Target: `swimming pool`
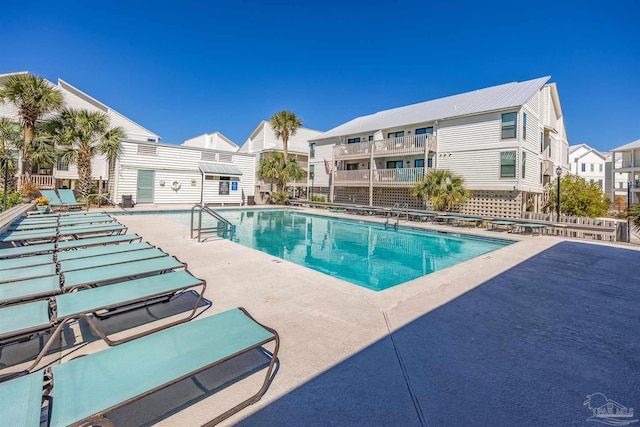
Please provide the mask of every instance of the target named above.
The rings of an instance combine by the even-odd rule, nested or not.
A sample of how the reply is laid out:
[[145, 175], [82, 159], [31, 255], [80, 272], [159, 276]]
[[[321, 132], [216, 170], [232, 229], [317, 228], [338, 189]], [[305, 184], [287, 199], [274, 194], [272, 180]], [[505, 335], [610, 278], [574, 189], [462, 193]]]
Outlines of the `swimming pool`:
[[[250, 210], [217, 210], [237, 228], [232, 240], [243, 245], [373, 290], [380, 291], [448, 267], [503, 247], [513, 242], [505, 240], [491, 239], [421, 230], [402, 229], [398, 231], [385, 229], [382, 224], [299, 213], [293, 210], [254, 209]], [[164, 213], [165, 217], [189, 225], [190, 213]], [[203, 214], [203, 227], [215, 225], [211, 217]]]

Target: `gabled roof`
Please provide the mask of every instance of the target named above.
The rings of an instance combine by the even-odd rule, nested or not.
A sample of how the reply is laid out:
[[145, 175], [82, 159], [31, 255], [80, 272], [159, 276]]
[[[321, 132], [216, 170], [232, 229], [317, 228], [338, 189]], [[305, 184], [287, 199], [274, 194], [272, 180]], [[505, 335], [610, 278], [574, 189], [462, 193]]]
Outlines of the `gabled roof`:
[[317, 140], [380, 130], [420, 123], [471, 115], [511, 108], [520, 107], [535, 95], [549, 80], [550, 76], [539, 78], [522, 82], [514, 82], [473, 91], [397, 108], [381, 111], [370, 115], [359, 117], [332, 129], [313, 140]]
[[579, 159], [591, 153], [595, 154], [596, 155], [604, 160], [606, 160], [606, 155], [591, 147], [586, 144], [580, 144], [578, 145], [569, 147], [569, 154], [571, 154], [582, 148], [582, 149], [586, 150], [579, 156], [575, 158]]
[[640, 139], [636, 140], [625, 145], [619, 147], [612, 150], [610, 151], [623, 151], [633, 149], [640, 148]]

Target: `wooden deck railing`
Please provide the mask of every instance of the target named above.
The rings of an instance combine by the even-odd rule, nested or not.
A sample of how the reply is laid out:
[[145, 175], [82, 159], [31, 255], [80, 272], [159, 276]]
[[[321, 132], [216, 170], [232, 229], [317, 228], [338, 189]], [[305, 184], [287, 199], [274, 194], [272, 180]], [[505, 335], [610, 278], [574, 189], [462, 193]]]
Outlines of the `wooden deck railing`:
[[425, 153], [425, 143], [429, 151], [436, 152], [436, 140], [434, 136], [429, 134], [422, 134], [372, 141], [367, 141], [353, 144], [339, 145], [334, 147], [334, 159], [367, 157], [373, 152], [373, 157], [411, 155]]

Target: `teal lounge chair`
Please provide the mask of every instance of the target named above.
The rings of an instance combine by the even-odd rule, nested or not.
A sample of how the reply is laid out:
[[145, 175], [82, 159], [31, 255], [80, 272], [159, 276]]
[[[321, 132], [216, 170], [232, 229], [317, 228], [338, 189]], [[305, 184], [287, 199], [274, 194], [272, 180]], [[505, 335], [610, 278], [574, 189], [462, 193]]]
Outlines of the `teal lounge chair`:
[[83, 203], [77, 201], [75, 196], [72, 190], [68, 189], [58, 189], [57, 191], [60, 198], [63, 204], [70, 206], [75, 205], [81, 207], [87, 206], [86, 207], [88, 211], [88, 202]]
[[[105, 417], [109, 413], [224, 362], [267, 345], [274, 345], [264, 381], [256, 393], [205, 424], [216, 424], [261, 399], [269, 385], [277, 358], [280, 342], [278, 332], [255, 321], [245, 309], [238, 308], [177, 326], [101, 351], [54, 366], [47, 370], [51, 377], [52, 390], [48, 390], [49, 417], [46, 422], [48, 426], [101, 424], [109, 425]], [[44, 378], [42, 370], [0, 384], [0, 397], [3, 403], [3, 416], [15, 425], [40, 426], [40, 419]]]
[[110, 265], [117, 269], [120, 264], [130, 262], [150, 259], [168, 256], [166, 253], [156, 248], [150, 248], [148, 249], [126, 252], [107, 253], [90, 257], [58, 261], [59, 271], [65, 273], [70, 271], [88, 269], [97, 267]]
[[59, 237], [66, 238], [70, 237], [71, 238], [78, 239], [82, 236], [86, 236], [90, 235], [94, 236], [101, 235], [126, 234], [127, 229], [128, 228], [118, 223], [107, 223], [103, 224], [97, 224], [77, 225], [73, 226], [69, 225], [59, 227], [58, 232]]
[[84, 288], [116, 282], [134, 277], [139, 277], [147, 275], [155, 275], [177, 269], [185, 269], [188, 267], [175, 258], [167, 255], [163, 257], [122, 263], [117, 265], [117, 268], [111, 265], [70, 271], [64, 274], [63, 281], [63, 290], [66, 292], [78, 288]]
[[145, 242], [136, 242], [138, 243], [133, 243], [113, 245], [104, 245], [78, 249], [79, 250], [67, 251], [62, 251], [57, 253], [57, 260], [58, 262], [78, 259], [110, 254], [129, 252], [153, 248], [153, 246]]
[[40, 190], [41, 195], [48, 199], [49, 205], [52, 210], [57, 209], [61, 209], [78, 208], [83, 206], [83, 204], [74, 203], [70, 204], [64, 204], [58, 196], [54, 190]]
[[55, 250], [55, 243], [42, 243], [44, 244], [39, 244], [16, 247], [0, 249], [0, 259], [12, 258], [16, 257], [27, 256], [44, 253], [53, 253]]
[[[22, 371], [9, 374], [5, 378], [22, 375], [33, 370], [56, 342], [65, 325], [71, 321], [84, 318], [93, 330], [109, 345], [117, 345], [189, 320], [195, 315], [202, 299], [206, 286], [206, 282], [195, 277], [185, 270], [161, 275], [120, 282], [106, 286], [55, 295], [49, 300], [39, 300], [0, 307], [0, 343], [4, 345], [40, 336], [44, 333], [51, 333], [41, 351], [29, 367]], [[92, 316], [113, 315], [122, 311], [126, 311], [156, 302], [160, 299], [191, 288], [200, 288], [200, 292], [192, 310], [186, 316], [148, 330], [115, 340], [109, 338], [95, 321]]]
[[58, 241], [56, 245], [58, 250], [70, 250], [74, 249], [117, 244], [125, 244], [136, 241], [141, 241], [141, 236], [134, 234], [119, 234], [117, 235], [113, 235], [97, 237], [87, 237], [76, 240], [66, 240]]
[[0, 271], [0, 284], [14, 281], [47, 276], [56, 274], [56, 264], [52, 262], [47, 264], [15, 268]]
[[0, 259], [0, 275], [2, 275], [4, 270], [27, 267], [46, 264], [54, 263], [54, 258], [53, 254], [40, 254], [38, 255], [28, 256], [15, 258], [5, 259]]
[[56, 228], [47, 228], [45, 229], [18, 231], [9, 232], [0, 234], [0, 243], [3, 242], [10, 243], [15, 246], [19, 246], [29, 244], [54, 242], [58, 236]]
[[60, 279], [59, 275], [50, 275], [41, 277], [15, 281], [8, 283], [0, 283], [0, 306], [47, 298], [61, 292]]

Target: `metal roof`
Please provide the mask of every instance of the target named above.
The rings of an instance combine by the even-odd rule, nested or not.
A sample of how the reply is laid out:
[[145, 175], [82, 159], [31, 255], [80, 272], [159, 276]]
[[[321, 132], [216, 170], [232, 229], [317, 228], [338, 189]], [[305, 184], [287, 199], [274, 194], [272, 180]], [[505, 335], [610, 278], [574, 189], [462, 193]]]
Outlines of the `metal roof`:
[[514, 82], [477, 90], [424, 102], [382, 111], [369, 115], [359, 117], [332, 129], [312, 140], [317, 140], [368, 132], [374, 132], [378, 130], [469, 115], [521, 106], [534, 96], [549, 80], [550, 76], [539, 78], [522, 82]]
[[209, 175], [220, 175], [224, 176], [231, 175], [243, 175], [239, 168], [231, 164], [227, 164], [207, 162], [208, 163], [198, 163], [198, 166], [202, 173]]
[[637, 140], [612, 150], [610, 151], [623, 151], [633, 149], [640, 148], [640, 139], [638, 140]]

